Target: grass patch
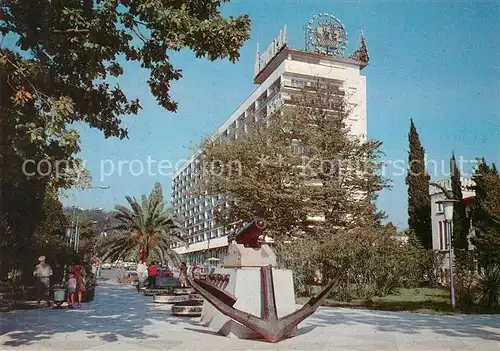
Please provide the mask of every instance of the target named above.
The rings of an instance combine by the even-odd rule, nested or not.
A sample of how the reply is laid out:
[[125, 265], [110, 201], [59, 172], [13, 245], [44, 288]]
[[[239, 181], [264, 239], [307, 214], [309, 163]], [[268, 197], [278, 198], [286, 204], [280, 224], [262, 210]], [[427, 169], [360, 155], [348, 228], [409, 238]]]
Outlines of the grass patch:
[[[415, 288], [413, 289], [401, 289], [398, 294], [376, 297], [366, 300], [337, 301], [332, 299], [327, 299], [322, 306], [335, 307], [360, 308], [366, 309], [390, 311], [402, 311], [418, 313], [446, 314], [463, 313], [492, 313], [478, 306], [467, 307], [461, 306], [457, 303], [455, 312], [452, 310], [450, 302], [449, 291], [445, 289], [435, 288]], [[297, 297], [296, 302], [302, 304], [306, 303], [310, 299], [306, 297]]]

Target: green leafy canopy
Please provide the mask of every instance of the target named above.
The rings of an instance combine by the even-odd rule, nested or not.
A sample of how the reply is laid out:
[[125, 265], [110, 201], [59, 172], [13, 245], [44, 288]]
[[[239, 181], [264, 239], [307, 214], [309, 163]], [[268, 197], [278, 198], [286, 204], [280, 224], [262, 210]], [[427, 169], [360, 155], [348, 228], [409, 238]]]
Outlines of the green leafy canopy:
[[227, 58], [234, 63], [239, 57], [239, 49], [249, 37], [250, 20], [247, 15], [224, 18], [218, 9], [225, 1], [193, 0], [189, 1], [139, 0], [52, 0], [30, 1], [4, 0], [0, 6], [0, 30], [3, 35], [12, 35], [18, 39], [17, 46], [24, 56], [14, 54], [13, 50], [1, 49], [0, 53], [2, 70], [15, 69], [16, 80], [9, 93], [25, 103], [36, 104], [37, 108], [47, 112], [59, 103], [58, 109], [67, 111], [66, 121], [85, 121], [92, 127], [102, 130], [106, 137], [113, 136], [127, 137], [127, 131], [120, 126], [120, 116], [137, 113], [140, 105], [138, 100], [130, 100], [118, 86], [112, 87], [106, 81], [106, 77], [123, 75], [124, 70], [119, 61], [123, 57], [128, 61], [137, 61], [150, 72], [148, 83], [159, 104], [170, 111], [176, 111], [177, 105], [169, 94], [170, 82], [181, 78], [181, 70], [173, 66], [168, 54], [172, 50], [190, 49], [199, 57], [205, 57], [211, 60]]
[[[213, 60], [226, 58], [233, 63], [239, 58], [239, 50], [249, 37], [250, 21], [247, 15], [225, 18], [219, 8], [228, 1], [206, 0], [171, 1], [161, 0], [2, 0], [0, 4], [0, 170], [0, 213], [5, 214], [4, 225], [21, 240], [29, 241], [41, 220], [45, 186], [68, 187], [75, 183], [74, 170], [83, 165], [75, 156], [80, 150], [80, 135], [70, 124], [82, 122], [103, 132], [105, 137], [127, 138], [128, 134], [122, 123], [123, 116], [137, 114], [141, 107], [139, 101], [129, 96], [117, 85], [111, 84], [111, 79], [123, 75], [128, 67], [122, 63], [128, 61], [140, 64], [149, 74], [148, 84], [159, 105], [170, 111], [177, 111], [177, 103], [170, 97], [170, 83], [181, 78], [181, 69], [175, 67], [169, 55], [172, 51], [191, 50], [197, 56]], [[53, 166], [59, 161], [67, 161], [67, 165], [59, 169], [43, 170], [44, 176], [27, 176], [27, 173], [36, 174], [36, 163], [41, 161]], [[24, 172], [23, 165], [26, 160], [35, 161]], [[64, 178], [55, 176], [64, 172]]]
[[[204, 143], [202, 159], [204, 172], [200, 181], [195, 186], [195, 191], [210, 196], [220, 195], [231, 204], [216, 213], [218, 220], [225, 224], [250, 220], [256, 216], [264, 217], [268, 222], [268, 233], [277, 241], [285, 241], [301, 233], [316, 234], [318, 227], [328, 226], [349, 227], [367, 222], [372, 223], [382, 215], [376, 211], [374, 204], [378, 191], [387, 185], [387, 181], [381, 174], [379, 160], [381, 143], [377, 141], [364, 141], [350, 136], [347, 120], [350, 114], [345, 100], [338, 88], [325, 82], [319, 82], [307, 89], [298, 92], [276, 113], [256, 122], [251, 114], [242, 122], [247, 125], [248, 133], [238, 133], [237, 140], [223, 139]], [[317, 221], [317, 217], [323, 217], [325, 221]]]

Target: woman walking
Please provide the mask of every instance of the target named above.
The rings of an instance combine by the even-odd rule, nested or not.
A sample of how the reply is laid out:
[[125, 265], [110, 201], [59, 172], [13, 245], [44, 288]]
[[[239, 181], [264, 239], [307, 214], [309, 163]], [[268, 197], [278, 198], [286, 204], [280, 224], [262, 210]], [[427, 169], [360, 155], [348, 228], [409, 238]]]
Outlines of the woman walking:
[[75, 265], [73, 268], [75, 274], [76, 282], [76, 291], [78, 303], [78, 308], [81, 308], [81, 303], [83, 294], [86, 290], [85, 283], [86, 285], [85, 276], [85, 271], [83, 266], [81, 265]]

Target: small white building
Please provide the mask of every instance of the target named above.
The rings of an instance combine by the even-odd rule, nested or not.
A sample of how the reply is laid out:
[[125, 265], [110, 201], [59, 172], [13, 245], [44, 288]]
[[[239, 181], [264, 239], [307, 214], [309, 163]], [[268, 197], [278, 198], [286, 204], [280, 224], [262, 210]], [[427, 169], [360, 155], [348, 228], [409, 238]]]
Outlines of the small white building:
[[[446, 224], [444, 216], [443, 205], [436, 202], [447, 198], [443, 190], [444, 189], [451, 194], [452, 188], [451, 178], [434, 182], [433, 183], [440, 185], [438, 186], [431, 184], [429, 188], [429, 192], [431, 203], [432, 242], [432, 246], [433, 250], [441, 252], [444, 258], [440, 274], [440, 284], [446, 284], [449, 280], [449, 255], [448, 257], [449, 243], [448, 227]], [[466, 205], [466, 212], [469, 216], [470, 209], [475, 197], [475, 192], [470, 188], [475, 185], [472, 179], [465, 178], [461, 178], [462, 193], [464, 201]], [[472, 226], [469, 234], [469, 238], [473, 233]], [[469, 240], [469, 249], [473, 249], [472, 245]]]

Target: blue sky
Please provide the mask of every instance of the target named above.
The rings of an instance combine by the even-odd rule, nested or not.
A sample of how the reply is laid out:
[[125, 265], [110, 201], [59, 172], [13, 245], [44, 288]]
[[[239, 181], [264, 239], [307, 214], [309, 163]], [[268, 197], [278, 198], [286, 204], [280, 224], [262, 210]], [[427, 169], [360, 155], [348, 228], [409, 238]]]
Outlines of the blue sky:
[[[352, 52], [359, 44], [360, 29], [364, 31], [370, 55], [370, 65], [362, 71], [367, 78], [367, 105], [368, 137], [381, 140], [387, 163], [385, 170], [387, 176], [392, 179], [392, 190], [383, 190], [378, 202], [379, 208], [386, 211], [391, 221], [403, 228], [407, 222], [405, 174], [399, 167], [407, 161], [408, 142], [407, 137], [411, 117], [417, 126], [422, 142], [431, 161], [433, 179], [445, 178], [450, 155], [453, 150], [457, 159], [472, 160], [479, 156], [499, 164], [500, 156], [499, 60], [500, 56], [499, 26], [500, 4], [493, 2], [465, 2], [424, 1], [418, 2], [340, 1], [238, 0], [224, 6], [224, 13], [228, 15], [247, 13], [252, 20], [251, 38], [242, 49], [240, 62], [233, 64], [225, 61], [211, 62], [197, 58], [189, 51], [171, 54], [174, 65], [183, 69], [184, 78], [173, 84], [172, 95], [179, 103], [178, 113], [170, 113], [161, 109], [150, 95], [146, 81], [149, 74], [138, 66], [127, 64], [119, 83], [131, 97], [140, 97], [143, 109], [138, 116], [126, 117], [123, 123], [129, 130], [130, 140], [105, 139], [100, 132], [81, 126], [82, 151], [80, 155], [93, 175], [93, 184], [109, 185], [111, 189], [79, 191], [75, 200], [79, 206], [112, 209], [116, 203], [125, 203], [124, 195], [138, 196], [150, 192], [155, 181], [163, 183], [166, 199], [170, 196], [171, 176], [132, 175], [141, 170], [137, 162], [131, 172], [126, 164], [119, 173], [118, 160], [140, 160], [146, 167], [148, 158], [154, 160], [168, 160], [173, 164], [190, 156], [193, 145], [214, 131], [256, 87], [252, 81], [256, 44], [260, 41], [261, 48], [266, 46], [286, 23], [291, 47], [304, 49], [304, 26], [312, 15], [321, 12], [333, 14], [345, 24], [349, 37], [348, 51]], [[116, 169], [111, 176], [111, 163], [104, 160], [112, 160]], [[473, 163], [464, 164], [464, 169], [469, 172]], [[70, 205], [74, 200], [64, 199], [65, 204]], [[103, 164], [105, 173], [100, 172]]]

